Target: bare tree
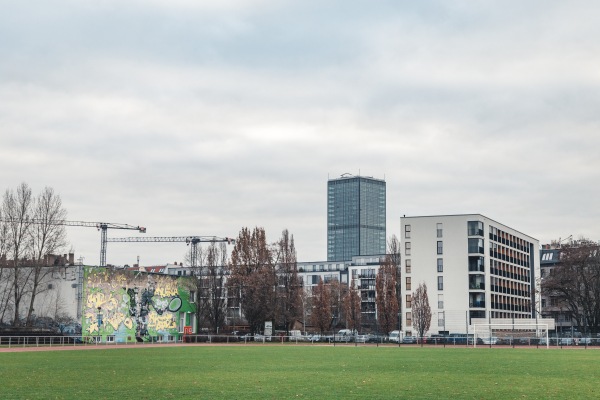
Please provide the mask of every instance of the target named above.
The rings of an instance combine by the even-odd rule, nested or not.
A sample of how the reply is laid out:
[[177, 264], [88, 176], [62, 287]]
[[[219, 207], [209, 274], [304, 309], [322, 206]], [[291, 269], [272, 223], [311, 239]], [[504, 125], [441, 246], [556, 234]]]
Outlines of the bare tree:
[[387, 255], [383, 263], [380, 267], [376, 279], [376, 299], [378, 323], [383, 333], [388, 334], [397, 327], [399, 305], [397, 294], [397, 282], [396, 278], [398, 267], [394, 265], [391, 256]]
[[302, 314], [302, 309], [301, 292], [303, 291], [300, 279], [298, 275], [296, 252], [293, 236], [290, 236], [287, 229], [282, 232], [282, 235], [276, 246], [277, 250], [277, 303], [275, 311], [276, 323], [288, 333], [295, 321], [299, 319]]
[[331, 298], [331, 292], [321, 277], [317, 286], [313, 287], [312, 296], [312, 307], [311, 319], [312, 325], [318, 329], [321, 334], [330, 329], [332, 319]]
[[228, 283], [228, 290], [238, 294], [242, 311], [250, 327], [252, 333], [260, 332], [262, 325], [265, 321], [272, 320], [274, 316], [275, 293], [276, 283], [276, 274], [272, 259], [272, 252], [267, 244], [265, 230], [257, 227], [251, 233], [248, 228], [243, 228], [239, 235], [232, 252], [230, 264], [231, 274]]
[[31, 265], [32, 271], [30, 283], [30, 299], [26, 319], [27, 326], [31, 323], [31, 319], [34, 308], [34, 303], [37, 295], [47, 290], [48, 285], [46, 284], [50, 277], [52, 269], [47, 264], [47, 255], [56, 253], [67, 245], [65, 225], [58, 225], [65, 220], [67, 213], [62, 206], [61, 198], [56, 194], [52, 188], [46, 187], [42, 193], [36, 198], [33, 209], [34, 213], [34, 219], [40, 222], [30, 225], [30, 235], [32, 250], [32, 261]]
[[330, 293], [330, 307], [332, 311], [332, 316], [330, 328], [331, 330], [335, 327], [341, 327], [346, 328], [346, 320], [344, 310], [344, 304], [343, 300], [346, 295], [348, 289], [347, 285], [343, 285], [338, 281], [337, 277], [328, 281], [326, 285]]
[[344, 310], [348, 328], [356, 331], [360, 331], [362, 319], [361, 302], [360, 295], [358, 290], [354, 279], [352, 278], [350, 286], [344, 298]]
[[300, 298], [302, 305], [302, 314], [303, 320], [302, 318], [304, 332], [306, 332], [307, 322], [306, 318], [308, 310], [312, 310], [312, 298], [309, 292], [303, 287], [300, 294]]
[[[398, 311], [400, 310], [402, 304], [401, 277], [401, 259], [400, 242], [396, 236], [392, 234], [392, 236], [388, 242], [388, 250], [386, 256], [386, 264], [393, 268], [395, 277], [395, 286], [396, 300]], [[397, 317], [397, 329], [400, 330], [401, 328], [401, 320], [399, 312]]]
[[553, 269], [549, 275], [545, 277], [542, 283], [542, 289], [544, 293], [557, 299], [570, 313], [582, 333], [594, 335], [600, 333], [600, 245], [585, 238], [568, 245], [562, 245], [560, 252], [560, 261]]
[[28, 259], [32, 252], [29, 234], [31, 224], [33, 200], [32, 191], [26, 183], [23, 183], [14, 191], [7, 189], [3, 197], [2, 210], [3, 217], [7, 226], [8, 242], [8, 252], [11, 263], [11, 275], [9, 278], [11, 282], [13, 315], [13, 326], [20, 326], [20, 308], [21, 302], [28, 290], [28, 283], [31, 273], [31, 269], [21, 268], [22, 260]]
[[431, 323], [432, 315], [427, 291], [427, 287], [425, 283], [421, 283], [412, 296], [412, 317], [413, 325], [418, 333], [418, 337], [422, 338], [429, 329]]
[[11, 314], [12, 310], [11, 304], [12, 294], [12, 287], [9, 280], [10, 271], [7, 259], [10, 249], [8, 224], [3, 220], [3, 209], [0, 205], [0, 323], [4, 322], [5, 318]]
[[200, 264], [193, 272], [195, 276], [194, 283], [195, 287], [198, 321], [203, 320], [207, 321], [210, 326], [212, 332], [216, 333], [225, 323], [225, 319], [227, 312], [227, 301], [226, 284], [229, 267], [227, 263], [227, 252], [225, 243], [218, 243], [212, 242], [208, 247], [205, 253], [200, 250], [199, 255]]

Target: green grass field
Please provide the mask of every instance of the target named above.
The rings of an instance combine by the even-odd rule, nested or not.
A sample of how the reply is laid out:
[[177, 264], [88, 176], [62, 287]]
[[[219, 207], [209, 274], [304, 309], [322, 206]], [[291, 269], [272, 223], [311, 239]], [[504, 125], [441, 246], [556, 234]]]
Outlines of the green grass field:
[[428, 399], [551, 399], [600, 398], [600, 350], [499, 349], [344, 346], [302, 346], [268, 345], [263, 346], [167, 347], [153, 348], [59, 351], [10, 353], [0, 353], [0, 398], [5, 399], [242, 399], [391, 399], [395, 398]]

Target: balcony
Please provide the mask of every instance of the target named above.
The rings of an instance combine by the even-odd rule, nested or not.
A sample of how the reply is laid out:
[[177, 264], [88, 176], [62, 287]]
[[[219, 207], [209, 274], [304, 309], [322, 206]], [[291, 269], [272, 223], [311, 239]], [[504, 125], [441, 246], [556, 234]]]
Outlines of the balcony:
[[469, 289], [472, 290], [485, 290], [485, 284], [482, 282], [474, 282], [469, 284]]
[[484, 243], [483, 239], [473, 238], [469, 238], [468, 241], [468, 252], [472, 254], [474, 253], [477, 254], [485, 254]]
[[469, 303], [469, 307], [472, 308], [485, 308], [485, 301], [473, 301]]
[[477, 275], [474, 274], [469, 276], [469, 289], [472, 290], [485, 290], [485, 279], [484, 275], [477, 274]]
[[475, 256], [470, 256], [469, 259], [469, 272], [485, 272], [484, 259], [483, 257]]

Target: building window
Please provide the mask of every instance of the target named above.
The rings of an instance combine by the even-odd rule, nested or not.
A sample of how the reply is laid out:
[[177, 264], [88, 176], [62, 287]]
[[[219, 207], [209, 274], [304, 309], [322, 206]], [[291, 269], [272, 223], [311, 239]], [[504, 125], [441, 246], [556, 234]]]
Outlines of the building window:
[[484, 230], [483, 222], [479, 221], [468, 221], [468, 236], [483, 236]]
[[411, 254], [411, 242], [405, 242], [405, 256], [410, 256]]
[[443, 242], [441, 241], [437, 241], [437, 254], [443, 254]]
[[410, 312], [406, 312], [406, 325], [408, 326], [412, 326], [412, 313]]
[[406, 274], [411, 273], [411, 261], [412, 260], [409, 259], [405, 260]]
[[437, 233], [437, 237], [439, 238], [443, 237], [443, 227], [442, 223], [437, 223], [436, 226]]
[[471, 253], [484, 254], [484, 241], [483, 239], [475, 238], [469, 238], [468, 241], [468, 252]]
[[444, 307], [443, 294], [439, 294], [438, 297], [438, 309], [443, 309]]
[[438, 327], [443, 327], [445, 326], [445, 322], [443, 314], [439, 314], [441, 315], [438, 315]]
[[438, 258], [437, 261], [437, 271], [438, 273], [442, 273], [443, 271], [443, 260], [442, 258]]
[[407, 295], [406, 296], [406, 308], [411, 308], [411, 295], [409, 294]]
[[195, 303], [196, 299], [196, 295], [195, 291], [190, 291], [189, 299], [190, 303]]
[[406, 277], [406, 290], [409, 291], [411, 290], [411, 277]]
[[411, 238], [411, 225], [405, 225], [405, 238], [407, 239]]
[[443, 290], [443, 276], [438, 276], [437, 280], [438, 290]]

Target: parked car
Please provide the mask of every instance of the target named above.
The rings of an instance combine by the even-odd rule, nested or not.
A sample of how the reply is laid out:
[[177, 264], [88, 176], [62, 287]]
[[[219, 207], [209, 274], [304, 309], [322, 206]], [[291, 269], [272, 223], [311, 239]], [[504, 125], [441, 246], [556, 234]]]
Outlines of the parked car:
[[447, 343], [456, 345], [463, 344], [467, 344], [472, 345], [474, 342], [474, 338], [473, 334], [469, 334], [451, 333], [447, 338]]
[[488, 336], [486, 336], [484, 337], [478, 338], [478, 342], [479, 344], [490, 345], [496, 345], [498, 342], [498, 338], [493, 336], [492, 337]]
[[261, 342], [268, 341], [270, 342], [272, 337], [271, 336], [267, 336], [259, 334], [255, 334], [254, 337], [254, 341], [259, 341]]
[[363, 334], [357, 334], [354, 339], [356, 343], [366, 343], [368, 340], [369, 335]]
[[370, 334], [367, 340], [368, 343], [383, 343], [387, 341], [387, 337], [383, 335], [375, 334]]
[[579, 339], [578, 344], [579, 345], [588, 345], [588, 346], [593, 344], [592, 338], [588, 337], [583, 337]]
[[319, 342], [323, 339], [322, 338], [320, 334], [312, 334], [314, 335], [309, 335], [309, 339], [307, 339], [311, 342]]
[[400, 337], [400, 331], [396, 330], [393, 331], [389, 333], [389, 340], [390, 342], [399, 343]]
[[342, 329], [334, 336], [334, 341], [339, 342], [352, 342], [354, 339], [354, 333], [349, 329]]
[[560, 338], [559, 344], [569, 346], [574, 344], [574, 339], [569, 337], [563, 337], [565, 338]]
[[402, 339], [402, 343], [405, 344], [416, 344], [417, 342], [417, 338], [413, 336], [406, 336]]
[[432, 334], [429, 339], [429, 343], [436, 344], [442, 344], [446, 343], [446, 336], [438, 334]]

